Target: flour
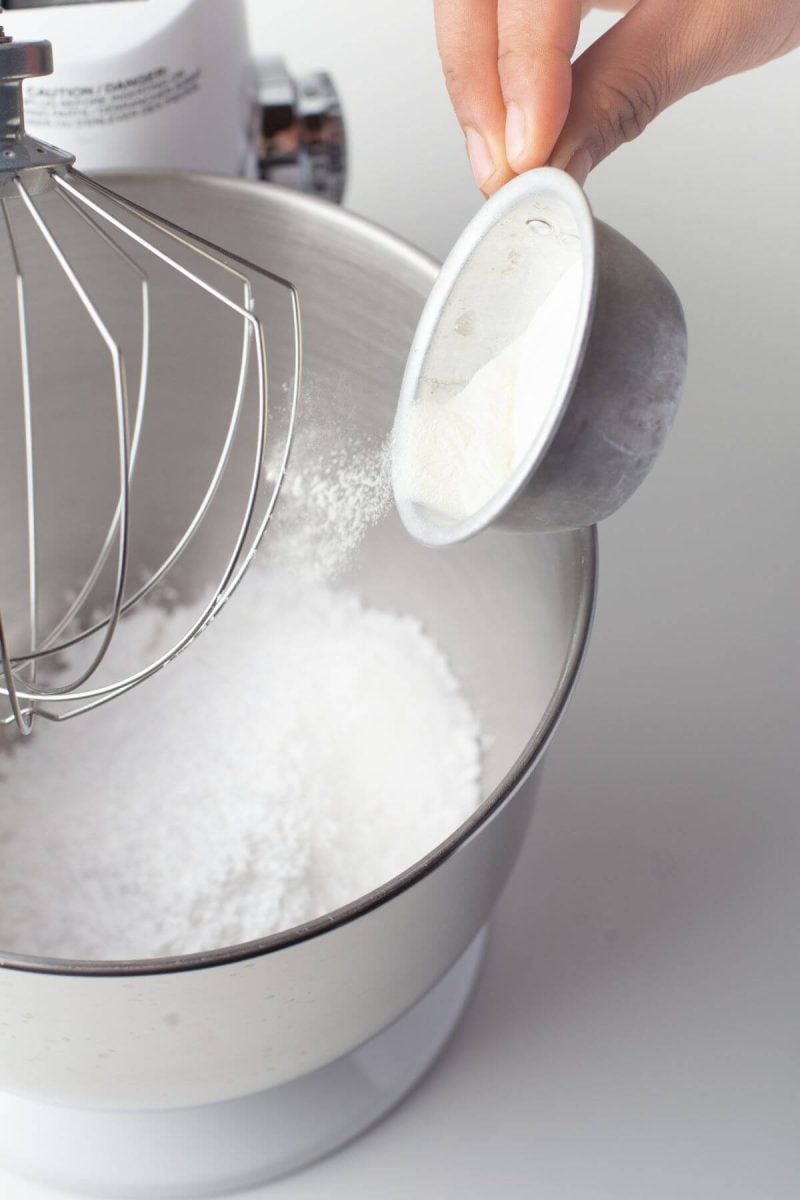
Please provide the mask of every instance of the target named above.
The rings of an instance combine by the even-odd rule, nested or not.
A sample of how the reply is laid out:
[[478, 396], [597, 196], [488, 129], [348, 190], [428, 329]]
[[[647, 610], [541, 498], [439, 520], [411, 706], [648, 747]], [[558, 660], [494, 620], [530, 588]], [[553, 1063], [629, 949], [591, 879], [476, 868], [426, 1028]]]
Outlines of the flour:
[[461, 391], [447, 399], [420, 399], [410, 406], [395, 437], [396, 481], [399, 492], [406, 498], [459, 521], [473, 515], [492, 499], [521, 464], [547, 419], [553, 399], [559, 386], [573, 338], [582, 286], [582, 265], [578, 260], [565, 273], [535, 312], [525, 331], [479, 369]]
[[[410, 866], [456, 829], [480, 802], [481, 735], [477, 720], [442, 652], [414, 618], [369, 608], [353, 591], [334, 588], [324, 575], [341, 567], [386, 502], [375, 472], [381, 452], [372, 460], [358, 469], [336, 455], [294, 481], [288, 495], [294, 503], [272, 554], [258, 560], [217, 620], [180, 659], [126, 697], [62, 727], [46, 725], [0, 760], [0, 950], [93, 960], [150, 957], [230, 945], [292, 927], [358, 898]], [[149, 660], [154, 645], [177, 639], [187, 620], [184, 611], [141, 607], [125, 621], [113, 646], [115, 674]], [[292, 559], [292, 522], [303, 528], [300, 557], [316, 564], [314, 579]], [[368, 517], [353, 515], [360, 491]], [[303, 520], [316, 511], [314, 533]]]

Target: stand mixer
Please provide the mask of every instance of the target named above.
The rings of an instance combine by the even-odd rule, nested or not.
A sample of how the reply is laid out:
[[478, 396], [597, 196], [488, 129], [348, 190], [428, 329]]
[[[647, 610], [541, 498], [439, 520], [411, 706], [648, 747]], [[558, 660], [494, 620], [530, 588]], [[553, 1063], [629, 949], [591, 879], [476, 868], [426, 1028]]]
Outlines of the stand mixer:
[[346, 157], [343, 119], [335, 87], [324, 70], [293, 79], [280, 57], [253, 57], [249, 42], [244, 0], [73, 0], [6, 0], [5, 10], [12, 15], [16, 40], [50, 39], [57, 47], [55, 70], [50, 79], [30, 83], [25, 90], [28, 128], [44, 141], [69, 147], [85, 171], [153, 169], [197, 171], [234, 177], [261, 178], [339, 202], [346, 182]]
[[[466, 1004], [479, 966], [486, 922], [516, 860], [535, 797], [535, 770], [569, 699], [586, 646], [594, 600], [596, 544], [592, 529], [567, 529], [540, 537], [491, 531], [440, 556], [419, 549], [391, 513], [371, 533], [346, 582], [379, 606], [398, 607], [423, 621], [470, 684], [487, 731], [482, 803], [470, 820], [410, 870], [337, 913], [251, 943], [168, 959], [87, 963], [0, 953], [0, 1163], [53, 1184], [108, 1196], [176, 1199], [254, 1185], [305, 1164], [353, 1137], [380, 1117], [419, 1079], [444, 1045]], [[358, 447], [390, 434], [411, 340], [436, 275], [431, 261], [367, 223], [303, 195], [239, 180], [135, 173], [104, 181], [123, 196], [124, 222], [164, 214], [155, 233], [172, 241], [176, 220], [198, 232], [193, 245], [225, 244], [223, 259], [260, 286], [254, 259], [270, 264], [273, 284], [259, 314], [276, 378], [292, 379], [298, 356], [284, 282], [290, 279], [303, 300], [306, 373], [326, 386], [305, 397], [303, 420], [312, 428], [322, 408], [339, 435]], [[216, 38], [221, 0], [116, 0], [27, 4], [13, 6], [15, 37], [51, 35], [60, 50], [72, 19], [98, 20], [94, 67], [79, 58], [55, 78], [59, 92], [33, 91], [31, 128], [73, 149], [90, 168], [145, 166], [257, 175], [260, 143], [262, 170], [295, 170], [288, 117], [251, 124], [257, 87], [229, 82], [251, 79], [241, 4], [225, 0], [226, 39]], [[208, 388], [199, 371], [168, 373], [171, 405], [159, 406], [153, 461], [139, 495], [157, 546], [140, 545], [131, 556], [130, 575], [152, 578], [160, 540], [175, 545], [175, 530], [159, 526], [193, 488], [205, 496], [220, 428], [198, 435]], [[74, 398], [104, 377], [97, 360], [82, 361], [68, 337], [41, 365], [51, 384], [43, 393], [56, 432], [40, 458], [44, 486], [50, 489], [66, 452], [78, 482], [95, 468], [91, 429], [58, 412], [64, 365]], [[125, 88], [162, 87], [162, 61], [151, 40], [161, 23], [175, 40], [170, 61], [180, 64], [173, 104], [130, 116], [104, 144], [105, 127], [75, 116], [68, 93], [90, 87], [102, 105]], [[178, 271], [163, 280], [161, 316], [179, 310], [170, 359], [186, 363], [215, 336], [214, 317], [177, 303]], [[271, 405], [279, 424], [271, 481], [278, 482], [291, 438], [289, 405]], [[124, 19], [144, 17], [142, 46], [115, 59], [115, 83], [107, 64], [127, 38]], [[22, 546], [17, 490], [0, 491], [0, 531], [10, 521]], [[182, 597], [197, 588], [196, 565], [182, 555], [174, 582]], [[205, 530], [212, 548], [225, 554], [227, 525], [213, 512]], [[216, 89], [204, 92], [202, 63], [228, 89], [216, 114], [200, 119], [215, 103]], [[70, 590], [64, 555], [53, 554], [55, 593]], [[112, 314], [142, 294], [138, 275], [111, 304]], [[106, 529], [122, 529], [118, 498], [107, 509]], [[104, 485], [108, 494], [129, 474], [116, 463]], [[261, 95], [296, 95], [274, 76]], [[20, 666], [22, 693], [30, 676], [30, 656]], [[240, 291], [236, 320], [252, 316]], [[295, 441], [292, 452], [301, 470], [304, 447]], [[299, 169], [298, 175], [318, 181], [323, 172]], [[186, 529], [196, 505], [176, 523]], [[259, 430], [257, 403], [248, 430]], [[0, 490], [11, 477], [0, 468]]]

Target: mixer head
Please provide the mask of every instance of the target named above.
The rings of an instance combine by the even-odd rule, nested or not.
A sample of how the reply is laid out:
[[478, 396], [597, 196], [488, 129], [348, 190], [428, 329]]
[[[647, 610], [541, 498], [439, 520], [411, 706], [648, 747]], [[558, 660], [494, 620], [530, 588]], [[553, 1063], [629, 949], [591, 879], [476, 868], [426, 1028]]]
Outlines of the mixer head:
[[[73, 156], [27, 135], [23, 120], [23, 79], [49, 74], [53, 66], [50, 43], [14, 43], [0, 28], [0, 353], [4, 364], [1, 404], [5, 450], [0, 446], [0, 473], [15, 502], [0, 516], [0, 723], [29, 734], [37, 717], [61, 722], [118, 698], [169, 663], [209, 625], [238, 585], [258, 548], [274, 510], [290, 453], [302, 367], [299, 303], [293, 284], [127, 201], [75, 169]], [[175, 605], [174, 577], [205, 577], [192, 590], [192, 605], [182, 634], [135, 664], [109, 652], [125, 617], [147, 599], [150, 604]], [[192, 371], [198, 389], [197, 428], [185, 429], [186, 464], [159, 459], [159, 425], [169, 421], [170, 380]], [[267, 438], [272, 373], [259, 299], [277, 288], [286, 310], [279, 357], [287, 368], [277, 406], [278, 438]], [[177, 515], [159, 505], [159, 476], [186, 472], [186, 507]], [[217, 523], [214, 545], [223, 551], [211, 571], [205, 529]], [[216, 515], [219, 507], [228, 523], [229, 537], [221, 543]], [[203, 572], [186, 568], [192, 554], [206, 555]], [[91, 451], [91, 476], [84, 481], [87, 444]], [[71, 447], [81, 447], [80, 464], [70, 461]]]

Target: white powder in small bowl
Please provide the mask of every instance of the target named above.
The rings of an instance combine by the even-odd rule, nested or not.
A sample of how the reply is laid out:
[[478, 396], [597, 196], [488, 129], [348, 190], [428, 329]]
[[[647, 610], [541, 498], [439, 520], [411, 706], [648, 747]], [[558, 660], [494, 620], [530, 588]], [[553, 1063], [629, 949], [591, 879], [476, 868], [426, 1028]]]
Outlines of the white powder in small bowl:
[[474, 515], [498, 493], [525, 458], [547, 419], [564, 371], [574, 334], [583, 281], [582, 263], [578, 260], [567, 270], [537, 309], [523, 333], [486, 362], [457, 394], [443, 400], [434, 395], [414, 401], [407, 408], [394, 438], [395, 486], [404, 498], [458, 521]]

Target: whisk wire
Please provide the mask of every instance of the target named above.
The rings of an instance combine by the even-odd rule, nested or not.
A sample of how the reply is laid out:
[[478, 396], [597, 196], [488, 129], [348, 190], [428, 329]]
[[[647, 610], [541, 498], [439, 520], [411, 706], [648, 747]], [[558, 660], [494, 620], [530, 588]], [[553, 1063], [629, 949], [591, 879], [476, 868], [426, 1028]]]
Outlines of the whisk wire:
[[6, 686], [2, 692], [8, 699], [12, 712], [11, 716], [2, 720], [4, 725], [14, 722], [22, 736], [28, 736], [33, 730], [34, 716], [33, 709], [29, 707], [23, 708], [20, 703], [20, 698], [1, 614], [0, 615], [0, 654]]
[[[146, 274], [135, 259], [131, 256], [87, 213], [68, 195], [62, 193], [60, 199], [139, 277], [141, 292], [141, 340], [139, 380], [135, 413], [130, 442], [129, 487], [133, 479], [141, 434], [148, 386], [150, 350], [150, 285]], [[15, 665], [25, 661], [35, 662], [42, 658], [59, 654], [94, 635], [106, 624], [106, 620], [97, 621], [91, 628], [83, 630], [66, 640], [58, 642], [59, 638], [79, 614], [101, 575], [113, 547], [121, 515], [121, 504], [119, 500], [102, 546], [93, 567], [65, 613], [41, 644], [28, 655], [14, 660]], [[122, 613], [126, 611], [127, 604], [123, 604]], [[36, 647], [36, 638], [32, 644]]]
[[99, 647], [89, 662], [68, 685], [50, 685], [45, 691], [31, 686], [28, 692], [18, 691], [20, 697], [35, 700], [41, 696], [56, 697], [68, 697], [92, 678], [105, 658], [116, 630], [121, 613], [128, 563], [129, 521], [129, 478], [130, 438], [128, 420], [127, 380], [124, 358], [121, 348], [113, 336], [54, 234], [42, 217], [22, 181], [17, 179], [17, 191], [27, 210], [107, 349], [111, 360], [114, 385], [114, 400], [116, 416], [120, 520], [118, 538], [118, 551], [111, 613], [106, 623]]
[[[230, 254], [116, 195], [73, 170], [68, 176], [53, 174], [55, 190], [111, 248], [136, 270], [142, 285], [142, 332], [140, 370], [133, 430], [131, 434], [125, 358], [57, 239], [49, 229], [23, 185], [17, 180], [18, 194], [109, 351], [113, 366], [119, 465], [119, 497], [103, 544], [91, 571], [67, 611], [38, 645], [34, 617], [30, 652], [12, 657], [0, 620], [0, 654], [6, 685], [0, 692], [8, 698], [11, 712], [0, 725], [14, 723], [28, 733], [34, 716], [59, 723], [107, 703], [153, 675], [175, 659], [209, 625], [239, 585], [261, 543], [276, 505], [288, 464], [294, 433], [302, 374], [302, 340], [299, 295], [291, 281]], [[202, 500], [171, 552], [130, 596], [125, 597], [128, 562], [130, 494], [144, 419], [149, 372], [151, 315], [148, 275], [102, 225], [106, 224], [238, 316], [242, 322], [242, 346], [234, 401], [221, 450]], [[231, 550], [210, 599], [182, 637], [147, 665], [114, 682], [86, 687], [105, 657], [121, 617], [165, 578], [188, 547], [208, 513], [230, 461], [250, 380], [251, 359], [255, 357], [257, 402], [255, 448], [245, 507]], [[239, 266], [288, 291], [293, 329], [293, 361], [286, 434], [277, 471], [265, 508], [256, 522], [266, 463], [269, 398], [269, 369], [264, 327], [255, 310], [252, 282]], [[112, 203], [172, 243], [227, 273], [242, 286], [241, 304], [122, 221], [86, 193], [90, 191]], [[67, 685], [46, 687], [19, 677], [26, 666], [33, 673], [38, 659], [61, 652], [97, 634], [102, 634], [101, 644], [87, 668]], [[116, 579], [111, 610], [66, 640], [61, 636], [80, 615], [117, 543]], [[30, 541], [35, 562], [35, 510], [29, 504], [32, 526]], [[31, 436], [31, 498], [33, 475]]]
[[[265, 532], [275, 507], [288, 463], [293, 437], [302, 371], [302, 340], [299, 295], [294, 284], [280, 275], [250, 263], [229, 251], [224, 251], [197, 234], [189, 235], [179, 227], [120, 196], [72, 167], [68, 173], [83, 185], [183, 247], [237, 276], [245, 285], [249, 312], [244, 312], [240, 306], [149, 242], [82, 193], [63, 175], [53, 175], [56, 185], [82, 200], [95, 212], [141, 246], [248, 320], [256, 339], [260, 389], [263, 384], [266, 399], [267, 377], [266, 348], [263, 325], [252, 314], [253, 299], [250, 280], [231, 265], [237, 262], [288, 291], [292, 308], [294, 364], [289, 429], [275, 487], [262, 523], [256, 533], [250, 551], [237, 570], [231, 570], [227, 584], [222, 586], [211, 616], [215, 615], [233, 592], [251, 563]], [[240, 538], [231, 561], [234, 567], [246, 540], [246, 535]], [[256, 488], [263, 463], [263, 455], [254, 480]], [[246, 519], [247, 525], [252, 518], [252, 509]], [[266, 433], [266, 403], [263, 412]]]
[[[24, 441], [29, 611], [28, 618], [31, 650], [35, 648], [38, 638], [37, 557], [36, 512], [34, 476], [31, 385], [27, 312], [24, 276], [6, 201], [1, 201], [2, 209], [14, 269], [22, 392]], [[7, 664], [8, 652], [0, 618], [0, 636], [5, 675], [16, 694], [13, 664]], [[17, 723], [25, 735], [33, 731], [33, 711], [22, 718], [22, 710], [16, 702]], [[36, 663], [31, 661], [29, 668], [29, 682], [35, 685]]]
[[[106, 703], [155, 674], [180, 654], [207, 627], [239, 585], [260, 544], [273, 513], [286, 472], [293, 439], [302, 373], [302, 344], [299, 297], [294, 285], [276, 274], [246, 262], [144, 210], [75, 171], [69, 171], [81, 188], [62, 175], [53, 175], [57, 191], [99, 231], [94, 215], [242, 318], [243, 340], [236, 394], [223, 445], [209, 485], [186, 530], [166, 559], [131, 596], [115, 604], [110, 615], [96, 621], [71, 639], [52, 645], [79, 611], [102, 570], [119, 526], [121, 534], [128, 507], [128, 494], [142, 422], [147, 363], [143, 363], [133, 436], [127, 465], [125, 492], [121, 486], [119, 503], [95, 568], [66, 616], [32, 655], [22, 656], [22, 662], [66, 648], [105, 629], [104, 644], [110, 641], [121, 615], [136, 604], [165, 577], [189, 545], [208, 512], [230, 460], [250, 375], [251, 352], [255, 346], [258, 403], [255, 453], [244, 514], [223, 571], [209, 601], [182, 637], [151, 663], [124, 678], [102, 686], [84, 687], [90, 675], [59, 689], [17, 688], [12, 701], [12, 715], [2, 723], [19, 720], [19, 700], [34, 702], [37, 714], [50, 721], [65, 721]], [[286, 437], [274, 485], [258, 524], [252, 532], [265, 468], [267, 442], [269, 371], [264, 326], [255, 313], [251, 280], [229, 259], [289, 291], [293, 331], [293, 366]], [[235, 277], [243, 288], [243, 304], [239, 304], [158, 246], [147, 240], [86, 194], [89, 189], [172, 242]], [[76, 704], [70, 709], [52, 709], [36, 703], [43, 697]], [[0, 626], [0, 651], [8, 684], [7, 650]], [[143, 323], [149, 329], [149, 305], [145, 305]], [[124, 254], [113, 238], [110, 243]]]
[[188, 250], [204, 258], [241, 279], [246, 289], [247, 301], [244, 308], [220, 290], [118, 219], [78, 189], [66, 177], [53, 173], [53, 179], [58, 190], [66, 192], [143, 249], [176, 272], [242, 317], [252, 325], [256, 320], [252, 311], [252, 293], [250, 281], [224, 260], [221, 250], [217, 249], [216, 255], [196, 244], [194, 239], [178, 233], [171, 227], [132, 204], [106, 191], [103, 187], [73, 169], [69, 174], [74, 174], [87, 189], [98, 192], [106, 198], [110, 195], [117, 204], [128, 212]]
[[[139, 279], [141, 291], [141, 346], [139, 360], [139, 378], [134, 419], [131, 432], [128, 477], [130, 487], [135, 469], [144, 417], [148, 385], [150, 350], [150, 289], [147, 275], [133, 258], [88, 214], [83, 211], [68, 195], [62, 194], [61, 198]], [[112, 549], [121, 517], [121, 501], [118, 502], [102, 547], [94, 565], [65, 615], [42, 643], [39, 655], [60, 653], [86, 636], [82, 634], [63, 643], [55, 644], [59, 636], [73, 621], [90, 595], [105, 566]]]
[[[250, 346], [253, 332], [245, 320], [242, 355], [235, 401], [222, 449], [204, 497], [184, 532], [170, 554], [136, 591], [124, 601], [121, 611], [123, 615], [148, 595], [176, 564], [194, 537], [211, 506], [228, 463], [238, 427], [249, 374]], [[149, 343], [149, 285], [146, 274], [135, 260], [124, 251], [67, 189], [61, 189], [60, 196], [83, 220], [138, 273], [143, 283], [143, 340], [139, 398], [131, 446], [129, 477], [132, 481], [141, 430], [148, 371]], [[52, 644], [79, 612], [97, 580], [108, 557], [119, 518], [119, 506], [99, 557], [83, 586], [65, 616], [33, 658], [62, 652], [98, 633], [107, 624], [107, 618], [100, 619], [70, 638], [56, 645]], [[242, 284], [245, 306], [252, 311], [253, 301], [251, 282], [246, 276], [206, 250], [197, 252], [235, 277]]]

